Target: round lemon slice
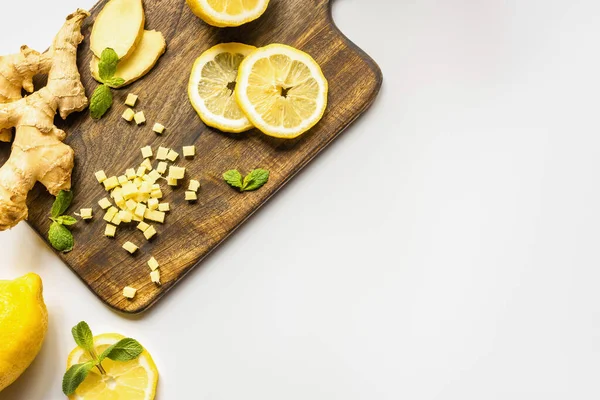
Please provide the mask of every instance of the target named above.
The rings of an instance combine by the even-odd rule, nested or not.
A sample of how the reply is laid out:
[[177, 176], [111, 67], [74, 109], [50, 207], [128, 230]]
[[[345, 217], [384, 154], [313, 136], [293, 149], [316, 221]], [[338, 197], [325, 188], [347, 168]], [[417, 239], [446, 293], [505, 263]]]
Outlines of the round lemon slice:
[[270, 0], [186, 0], [193, 13], [209, 24], [218, 27], [235, 27], [252, 21], [260, 17], [265, 12]]
[[[150, 354], [146, 350], [135, 360], [124, 362], [118, 362], [108, 359], [102, 360], [102, 365], [107, 375], [102, 375], [95, 366], [73, 395], [68, 398], [72, 400], [97, 400], [116, 399], [139, 400], [151, 400], [155, 398], [158, 376], [158, 372]], [[106, 349], [125, 337], [118, 334], [103, 334], [94, 337], [95, 352], [101, 354]], [[90, 360], [89, 356], [81, 347], [77, 347], [68, 355], [67, 368]]]
[[273, 44], [256, 50], [244, 59], [240, 66], [235, 93], [238, 104], [253, 125], [269, 136], [281, 138], [294, 138], [309, 130], [322, 118], [327, 105], [328, 83], [316, 61], [309, 55], [297, 49], [281, 44]]
[[205, 52], [195, 61], [191, 74], [188, 87], [189, 100], [204, 123], [225, 132], [242, 132], [252, 128], [253, 126], [237, 104], [234, 94], [239, 66], [244, 58], [257, 48], [239, 43], [227, 43], [215, 46]]

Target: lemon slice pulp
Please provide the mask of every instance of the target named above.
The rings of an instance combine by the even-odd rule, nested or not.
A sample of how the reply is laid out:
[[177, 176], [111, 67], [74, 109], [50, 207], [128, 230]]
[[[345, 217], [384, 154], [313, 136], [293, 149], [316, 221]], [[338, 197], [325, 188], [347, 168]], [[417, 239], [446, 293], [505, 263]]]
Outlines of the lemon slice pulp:
[[[118, 362], [107, 359], [101, 361], [107, 375], [102, 375], [95, 366], [73, 395], [68, 398], [72, 400], [151, 400], [155, 398], [158, 376], [158, 372], [150, 354], [146, 350], [135, 360], [124, 362]], [[125, 337], [118, 334], [103, 334], [94, 337], [95, 352], [101, 354], [106, 349]], [[89, 356], [81, 347], [76, 347], [68, 357], [67, 368], [75, 364], [83, 363], [90, 360]]]
[[192, 69], [188, 87], [188, 93], [190, 101], [203, 122], [210, 126], [226, 132], [242, 132], [252, 128], [253, 126], [237, 104], [234, 94], [239, 66], [244, 58], [255, 50], [255, 47], [239, 43], [228, 43], [215, 46], [203, 53], [196, 61]]
[[270, 0], [186, 0], [193, 13], [209, 24], [218, 27], [235, 27], [252, 21], [260, 17], [265, 12]]
[[327, 106], [328, 84], [319, 66], [311, 56], [297, 49], [282, 44], [274, 44], [256, 50], [244, 59], [239, 69], [235, 93], [238, 104], [251, 123], [265, 134], [281, 138], [295, 138], [313, 127], [322, 117]]

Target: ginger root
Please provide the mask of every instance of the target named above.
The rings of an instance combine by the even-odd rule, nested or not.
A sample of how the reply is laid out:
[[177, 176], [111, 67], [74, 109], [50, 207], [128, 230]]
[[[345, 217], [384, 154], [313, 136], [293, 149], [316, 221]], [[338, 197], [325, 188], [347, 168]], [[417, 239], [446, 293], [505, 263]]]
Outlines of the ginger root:
[[[49, 50], [42, 54], [23, 46], [20, 53], [0, 58], [0, 122], [0, 130], [16, 128], [15, 136], [10, 157], [0, 169], [0, 230], [10, 229], [28, 216], [26, 201], [28, 193], [39, 180], [52, 195], [56, 195], [62, 190], [69, 190], [71, 186], [71, 174], [74, 164], [74, 153], [72, 148], [62, 142], [67, 134], [54, 125], [54, 117], [57, 111], [64, 120], [72, 112], [81, 111], [87, 107], [88, 102], [77, 67], [77, 47], [84, 38], [80, 31], [83, 20], [90, 14], [86, 11], [78, 10], [69, 16], [54, 40]], [[33, 91], [33, 76], [42, 73], [48, 73], [47, 86], [28, 96], [21, 99], [21, 88], [29, 92]]]
[[[147, 74], [155, 65], [166, 49], [166, 42], [161, 32], [155, 31], [149, 31], [145, 30], [141, 40], [133, 53], [124, 60], [119, 62], [115, 75], [120, 78], [124, 79], [124, 84], [114, 87], [122, 87], [130, 84]], [[93, 55], [90, 65], [92, 75], [97, 81], [102, 82], [99, 73], [99, 59]]]

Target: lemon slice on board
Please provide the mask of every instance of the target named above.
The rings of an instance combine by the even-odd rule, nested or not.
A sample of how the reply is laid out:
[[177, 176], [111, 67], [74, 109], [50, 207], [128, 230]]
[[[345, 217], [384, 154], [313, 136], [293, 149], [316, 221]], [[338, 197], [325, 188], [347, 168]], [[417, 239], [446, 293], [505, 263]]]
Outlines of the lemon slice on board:
[[239, 107], [234, 96], [239, 65], [245, 57], [254, 51], [255, 47], [239, 43], [228, 43], [217, 45], [206, 51], [196, 60], [193, 66], [188, 87], [188, 93], [190, 101], [198, 114], [205, 124], [226, 132], [242, 132], [252, 128], [253, 126]]
[[235, 27], [252, 21], [260, 17], [265, 12], [270, 0], [186, 0], [193, 13], [209, 24], [218, 27]]
[[295, 138], [310, 129], [322, 118], [327, 105], [328, 83], [316, 61], [309, 55], [292, 47], [280, 44], [274, 44], [258, 49], [246, 57], [240, 66], [235, 93], [238, 104], [253, 125], [269, 136], [281, 138]]
[[[118, 362], [107, 359], [101, 361], [107, 375], [102, 375], [95, 366], [84, 381], [68, 399], [75, 400], [150, 400], [155, 398], [158, 375], [157, 369], [149, 353], [145, 349], [137, 359], [125, 362]], [[103, 334], [94, 337], [95, 352], [101, 354], [106, 349], [125, 337], [118, 334]], [[85, 362], [90, 360], [89, 355], [81, 347], [76, 347], [69, 355], [67, 363], [67, 369], [73, 365]]]

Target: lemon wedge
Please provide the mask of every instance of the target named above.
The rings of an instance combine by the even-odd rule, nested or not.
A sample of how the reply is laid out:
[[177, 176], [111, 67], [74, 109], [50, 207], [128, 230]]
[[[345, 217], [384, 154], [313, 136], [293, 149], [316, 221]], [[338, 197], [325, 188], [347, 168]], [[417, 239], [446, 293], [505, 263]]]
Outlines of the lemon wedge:
[[[145, 349], [137, 359], [125, 362], [116, 362], [107, 358], [102, 361], [102, 365], [107, 375], [102, 375], [97, 368], [93, 368], [87, 377], [72, 396], [68, 398], [72, 400], [105, 400], [109, 399], [120, 400], [151, 400], [155, 398], [158, 375], [157, 369], [149, 353]], [[106, 349], [125, 337], [118, 334], [103, 334], [94, 337], [94, 346], [97, 354], [101, 354]], [[76, 364], [83, 363], [90, 360], [89, 355], [81, 347], [76, 347], [69, 355], [67, 363], [67, 369]]]
[[237, 104], [234, 94], [238, 72], [238, 68], [243, 59], [255, 50], [255, 47], [239, 43], [228, 43], [217, 45], [206, 51], [195, 61], [191, 74], [188, 87], [188, 93], [190, 101], [203, 122], [210, 126], [225, 132], [243, 132], [253, 127]]
[[252, 21], [260, 17], [265, 12], [270, 0], [186, 0], [193, 13], [209, 24], [218, 27], [235, 27]]
[[328, 83], [316, 61], [309, 55], [292, 47], [280, 44], [273, 44], [256, 50], [246, 57], [240, 65], [235, 93], [238, 104], [251, 123], [267, 135], [280, 138], [295, 138], [310, 129], [322, 118], [327, 105]]

